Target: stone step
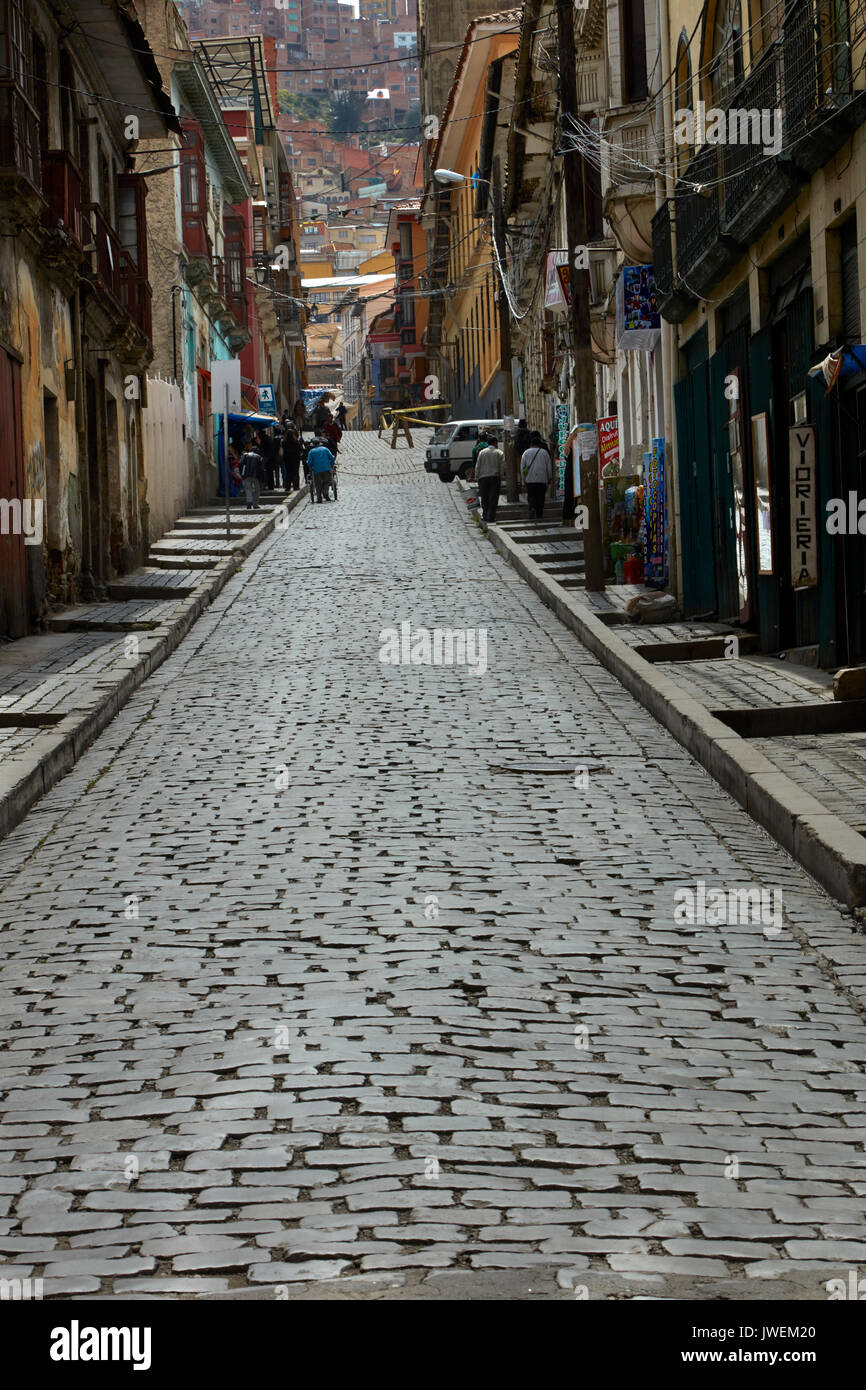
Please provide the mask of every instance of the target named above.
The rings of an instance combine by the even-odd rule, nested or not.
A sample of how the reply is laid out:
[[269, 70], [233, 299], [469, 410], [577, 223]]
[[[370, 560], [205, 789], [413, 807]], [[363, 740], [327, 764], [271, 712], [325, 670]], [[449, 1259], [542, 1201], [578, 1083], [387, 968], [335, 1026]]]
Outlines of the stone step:
[[173, 556], [169, 554], [150, 555], [152, 563], [161, 569], [192, 569], [203, 570], [213, 568], [220, 558], [219, 553], [210, 552], [210, 559], [203, 556]]

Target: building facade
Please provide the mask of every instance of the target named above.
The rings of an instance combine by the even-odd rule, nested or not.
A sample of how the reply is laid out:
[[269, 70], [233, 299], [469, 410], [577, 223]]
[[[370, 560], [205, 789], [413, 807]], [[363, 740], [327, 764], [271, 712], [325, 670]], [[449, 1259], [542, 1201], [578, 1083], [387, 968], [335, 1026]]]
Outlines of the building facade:
[[[4, 0], [0, 4], [0, 335], [0, 413], [7, 439], [0, 479], [0, 636], [19, 636], [40, 619], [47, 604], [105, 595], [110, 579], [138, 563], [142, 556], [141, 500], [144, 489], [140, 415], [147, 398], [147, 369], [153, 356], [146, 211], [147, 181], [130, 169], [131, 136], [165, 139], [180, 130], [148, 42], [127, 5], [106, 3], [98, 31], [93, 29], [91, 7], [71, 0], [62, 13], [52, 2]], [[109, 99], [94, 105], [91, 92], [103, 91]]]

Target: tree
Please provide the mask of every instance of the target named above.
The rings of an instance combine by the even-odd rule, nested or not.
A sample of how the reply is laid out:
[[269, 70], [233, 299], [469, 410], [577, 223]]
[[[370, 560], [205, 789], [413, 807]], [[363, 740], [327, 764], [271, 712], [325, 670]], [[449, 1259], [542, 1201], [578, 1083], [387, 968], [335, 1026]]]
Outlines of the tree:
[[330, 100], [327, 121], [329, 131], [333, 134], [347, 134], [359, 130], [361, 117], [366, 103], [366, 96], [357, 91], [347, 91], [334, 94]]

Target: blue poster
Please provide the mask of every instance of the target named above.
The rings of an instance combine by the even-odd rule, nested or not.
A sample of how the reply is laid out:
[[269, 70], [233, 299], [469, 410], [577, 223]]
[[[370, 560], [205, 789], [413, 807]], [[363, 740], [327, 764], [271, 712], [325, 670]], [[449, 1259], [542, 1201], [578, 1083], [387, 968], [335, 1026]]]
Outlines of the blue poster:
[[556, 471], [556, 501], [562, 501], [564, 497], [565, 461], [565, 444], [568, 434], [568, 426], [569, 412], [567, 404], [558, 404], [554, 409], [557, 446]]
[[665, 589], [668, 583], [668, 565], [666, 511], [665, 444], [664, 438], [654, 438], [652, 442], [652, 452], [645, 454], [645, 517], [646, 523], [645, 582], [649, 587]]

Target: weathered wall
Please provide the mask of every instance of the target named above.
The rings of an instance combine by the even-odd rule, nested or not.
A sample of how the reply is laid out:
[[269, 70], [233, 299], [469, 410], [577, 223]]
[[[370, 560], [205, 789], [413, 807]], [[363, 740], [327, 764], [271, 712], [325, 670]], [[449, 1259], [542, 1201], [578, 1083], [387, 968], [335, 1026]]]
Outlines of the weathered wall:
[[185, 415], [183, 394], [176, 384], [157, 377], [148, 377], [148, 406], [142, 413], [142, 432], [149, 542], [153, 543], [171, 529], [177, 517], [187, 510], [192, 498], [192, 489], [186, 444], [183, 437]]

